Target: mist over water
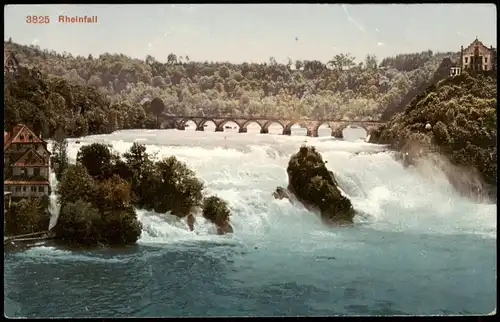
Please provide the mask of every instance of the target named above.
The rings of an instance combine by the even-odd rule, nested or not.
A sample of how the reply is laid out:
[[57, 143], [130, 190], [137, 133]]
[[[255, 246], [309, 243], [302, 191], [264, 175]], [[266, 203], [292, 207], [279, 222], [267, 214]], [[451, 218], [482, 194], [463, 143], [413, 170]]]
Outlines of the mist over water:
[[[415, 169], [402, 167], [383, 146], [365, 143], [361, 138], [367, 134], [361, 129], [344, 130], [345, 142], [332, 138], [328, 129], [320, 129], [320, 138], [305, 137], [305, 129], [294, 129], [291, 136], [282, 136], [280, 127], [271, 127], [270, 134], [258, 134], [258, 128], [249, 127], [249, 133], [239, 134], [237, 128], [215, 133], [210, 124], [202, 133], [189, 126], [186, 131], [166, 130], [132, 130], [103, 135], [70, 140], [68, 149], [70, 162], [74, 163], [79, 147], [92, 142], [110, 142], [116, 151], [123, 153], [135, 142], [145, 144], [148, 151], [160, 157], [174, 155], [189, 165], [205, 183], [207, 193], [216, 194], [229, 202], [234, 235], [214, 236], [214, 227], [197, 215], [194, 232], [188, 231], [186, 222], [167, 215], [137, 210], [144, 229], [138, 245], [125, 248], [87, 251], [68, 250], [45, 244], [5, 255], [5, 308], [8, 316], [126, 316], [309, 315], [482, 314], [492, 312], [496, 303], [496, 205], [478, 204], [459, 196], [438, 169], [429, 177]], [[359, 214], [353, 227], [330, 228], [323, 225], [317, 216], [284, 200], [275, 200], [271, 194], [278, 185], [287, 186], [286, 168], [289, 158], [304, 143], [315, 145]]]

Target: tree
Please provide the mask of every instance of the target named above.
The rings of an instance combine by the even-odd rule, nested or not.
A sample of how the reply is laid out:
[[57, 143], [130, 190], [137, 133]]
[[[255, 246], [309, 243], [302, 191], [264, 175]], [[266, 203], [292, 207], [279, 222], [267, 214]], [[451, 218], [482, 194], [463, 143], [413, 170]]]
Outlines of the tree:
[[54, 136], [54, 140], [52, 148], [51, 164], [52, 162], [54, 170], [57, 180], [60, 180], [62, 174], [67, 168], [69, 164], [67, 153], [67, 148], [68, 144], [66, 140], [66, 134], [62, 128], [58, 128]]
[[177, 56], [174, 54], [172, 53], [168, 55], [167, 59], [168, 63], [173, 64], [177, 63]]
[[111, 146], [109, 145], [98, 143], [91, 143], [93, 144], [82, 146], [77, 154], [77, 163], [83, 165], [87, 170], [90, 175], [95, 179], [106, 179], [112, 176], [113, 164], [113, 154], [111, 150]]
[[303, 62], [300, 60], [296, 60], [295, 62], [295, 66], [296, 70], [301, 70], [301, 69], [303, 66]]
[[53, 229], [54, 232], [58, 238], [68, 241], [80, 244], [96, 244], [101, 238], [101, 232], [103, 224], [101, 217], [97, 209], [93, 207], [91, 203], [80, 200], [65, 204], [61, 209], [57, 224]]
[[375, 55], [372, 55], [368, 54], [365, 59], [365, 65], [367, 69], [373, 70], [377, 69], [377, 59]]
[[101, 238], [110, 244], [134, 244], [139, 238], [142, 231], [142, 224], [137, 219], [137, 215], [133, 207], [130, 206], [123, 209], [114, 209], [106, 211], [102, 215], [105, 229], [101, 230]]
[[96, 195], [96, 189], [94, 180], [89, 174], [84, 166], [80, 164], [70, 165], [63, 173], [60, 181], [57, 186], [56, 192], [58, 195], [58, 200], [62, 207], [66, 204], [71, 203], [75, 203], [79, 200], [87, 202], [94, 202]]
[[202, 197], [203, 183], [196, 177], [195, 172], [188, 168], [186, 164], [178, 160], [173, 155], [156, 163], [156, 167], [158, 172], [155, 188], [156, 196], [155, 211], [162, 213], [169, 211], [173, 214], [183, 216], [187, 215], [196, 207], [201, 205]]
[[48, 229], [50, 220], [50, 215], [47, 210], [48, 202], [43, 200], [42, 198], [34, 198], [30, 199], [22, 199], [21, 201], [12, 203], [10, 207], [5, 214], [5, 235], [17, 235], [45, 231]]
[[150, 106], [150, 110], [156, 118], [157, 119], [157, 123], [160, 116], [161, 116], [165, 109], [165, 106], [161, 98], [155, 97], [151, 102]]
[[99, 182], [97, 187], [98, 191], [97, 198], [98, 196], [97, 204], [98, 208], [102, 211], [123, 209], [127, 208], [130, 204], [131, 200], [131, 188], [129, 183], [115, 174], [110, 178]]
[[154, 196], [150, 191], [157, 181], [156, 178], [156, 173], [154, 163], [149, 155], [146, 151], [146, 147], [138, 143], [134, 143], [130, 149], [124, 154], [125, 161], [131, 172], [131, 176], [129, 178], [125, 178], [130, 182], [133, 194], [134, 202], [142, 206], [152, 210], [154, 203]]

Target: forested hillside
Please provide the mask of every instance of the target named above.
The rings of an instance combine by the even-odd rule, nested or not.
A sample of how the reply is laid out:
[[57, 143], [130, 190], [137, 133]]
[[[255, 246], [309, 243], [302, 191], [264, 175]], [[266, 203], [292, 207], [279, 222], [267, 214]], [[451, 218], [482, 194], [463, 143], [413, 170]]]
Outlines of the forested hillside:
[[[463, 73], [459, 76], [443, 80], [432, 86], [415, 98], [407, 107], [404, 112], [398, 114], [372, 134], [369, 142], [384, 144], [390, 144], [396, 149], [406, 153], [408, 162], [413, 163], [418, 162], [419, 158], [429, 152], [436, 151], [449, 158], [452, 164], [462, 166], [459, 170], [448, 167], [443, 167], [451, 182], [460, 191], [468, 195], [472, 195], [486, 191], [492, 196], [496, 196], [497, 176], [497, 122], [496, 118], [497, 102], [497, 77], [495, 72], [490, 72], [474, 74]], [[469, 171], [477, 171], [482, 182], [488, 184], [487, 188], [482, 187], [465, 174]]]
[[[443, 58], [457, 55], [453, 53], [434, 54], [430, 51], [399, 55], [382, 59], [379, 65], [376, 57], [369, 55], [358, 62], [348, 54], [335, 55], [328, 64], [317, 61], [290, 61], [286, 64], [279, 64], [272, 56], [266, 64], [235, 64], [220, 62], [195, 62], [186, 57], [178, 57], [173, 54], [168, 55], [163, 63], [148, 55], [145, 60], [133, 59], [121, 54], [104, 54], [97, 57], [75, 57], [67, 53], [58, 53], [33, 46], [25, 46], [10, 42], [4, 42], [6, 49], [13, 52], [22, 65], [29, 68], [36, 67], [45, 77], [60, 76], [73, 86], [94, 87], [105, 97], [105, 101], [117, 111], [115, 128], [130, 128], [145, 120], [145, 115], [136, 115], [146, 102], [160, 97], [166, 107], [162, 113], [192, 115], [262, 115], [279, 117], [343, 118], [356, 119], [378, 119], [386, 108], [400, 105], [407, 93], [420, 87], [430, 81]], [[133, 123], [129, 121], [128, 113], [135, 114]]]

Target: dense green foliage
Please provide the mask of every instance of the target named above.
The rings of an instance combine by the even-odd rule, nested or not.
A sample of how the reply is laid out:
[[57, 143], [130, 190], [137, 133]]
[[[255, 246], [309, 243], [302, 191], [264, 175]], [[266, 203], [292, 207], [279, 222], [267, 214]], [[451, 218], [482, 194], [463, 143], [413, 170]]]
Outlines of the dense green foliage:
[[58, 128], [55, 133], [53, 142], [52, 146], [51, 157], [51, 166], [56, 176], [57, 180], [60, 180], [62, 174], [69, 164], [67, 153], [68, 142], [66, 140], [66, 134], [62, 128]]
[[327, 64], [317, 61], [290, 61], [286, 64], [281, 64], [271, 57], [269, 63], [258, 64], [254, 63], [235, 64], [219, 62], [196, 62], [170, 54], [166, 63], [162, 63], [147, 55], [146, 60], [133, 59], [124, 55], [104, 54], [98, 57], [75, 57], [66, 53], [60, 54], [46, 50], [5, 42], [6, 49], [11, 50], [22, 64], [29, 68], [37, 68], [41, 73], [25, 71], [17, 77], [6, 77], [7, 92], [5, 96], [6, 117], [4, 122], [8, 125], [21, 121], [51, 136], [57, 124], [63, 125], [69, 136], [104, 133], [118, 129], [141, 128], [153, 128], [160, 114], [193, 115], [262, 115], [276, 117], [346, 118], [355, 119], [379, 119], [384, 110], [399, 105], [409, 92], [429, 82], [443, 58], [454, 54], [434, 54], [429, 51], [412, 54], [404, 54], [383, 59], [379, 69], [376, 57], [369, 55], [357, 65], [352, 56], [341, 54], [337, 55]]
[[50, 220], [50, 215], [47, 210], [49, 202], [47, 197], [39, 198], [23, 199], [18, 202], [13, 202], [4, 215], [5, 217], [5, 235], [18, 235], [45, 231], [48, 229]]
[[193, 212], [203, 206], [203, 211], [213, 217], [213, 222], [218, 228], [219, 233], [232, 232], [229, 222], [229, 211], [225, 202], [217, 197], [214, 204], [214, 197], [203, 203], [203, 184], [188, 167], [173, 156], [156, 161], [146, 151], [145, 146], [136, 143], [123, 155], [124, 159], [112, 151], [109, 145], [96, 143], [81, 147], [77, 155], [77, 164], [68, 166], [64, 172], [57, 188], [61, 210], [58, 222], [54, 230], [57, 237], [82, 244], [94, 244], [98, 242], [109, 244], [127, 244], [136, 242], [141, 233], [141, 226], [133, 207], [151, 210], [160, 213], [170, 213], [179, 217], [188, 216], [188, 225], [191, 230], [194, 224]]
[[[414, 99], [404, 112], [397, 115], [388, 123], [372, 134], [371, 142], [390, 144], [396, 149], [415, 154], [408, 149], [418, 144], [420, 152], [435, 151], [449, 158], [452, 164], [469, 168], [477, 168], [485, 183], [496, 187], [497, 181], [497, 150], [496, 146], [497, 132], [496, 112], [497, 102], [497, 86], [496, 75], [477, 74], [472, 76], [464, 72], [462, 75], [443, 80]], [[426, 129], [427, 124], [431, 124], [431, 129]], [[413, 159], [417, 155], [410, 155]]]
[[296, 196], [299, 201], [303, 203], [306, 207], [311, 208], [320, 212], [322, 217], [326, 222], [345, 223], [352, 223], [353, 218], [355, 213], [350, 200], [342, 195], [332, 172], [327, 169], [321, 155], [311, 146], [302, 146], [297, 153], [290, 158], [287, 169], [289, 181], [288, 190]]
[[58, 197], [61, 207], [58, 221], [54, 229], [56, 236], [64, 240], [80, 244], [94, 244], [99, 242], [105, 244], [128, 244], [135, 243], [140, 236], [142, 227], [130, 202], [130, 187], [129, 183], [117, 176], [101, 180], [94, 179], [88, 172], [85, 166], [79, 163], [75, 165], [70, 165], [64, 172], [57, 188]]

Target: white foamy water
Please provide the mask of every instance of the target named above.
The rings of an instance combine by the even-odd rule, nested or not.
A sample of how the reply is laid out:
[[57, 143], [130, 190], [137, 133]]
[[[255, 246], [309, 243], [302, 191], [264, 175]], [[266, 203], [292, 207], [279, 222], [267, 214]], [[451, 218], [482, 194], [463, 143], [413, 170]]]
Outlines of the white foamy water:
[[51, 216], [49, 223], [48, 231], [49, 230], [50, 230], [56, 225], [59, 215], [60, 209], [60, 205], [58, 202], [57, 194], [56, 193], [57, 181], [55, 173], [51, 171], [49, 176], [49, 180], [51, 191], [51, 193], [49, 197], [50, 198], [49, 209], [48, 209]]
[[416, 233], [451, 234], [474, 234], [496, 239], [496, 205], [477, 204], [457, 195], [444, 176], [425, 177], [414, 169], [405, 169], [381, 146], [367, 143], [362, 140], [348, 141], [338, 141], [328, 136], [311, 138], [300, 135], [302, 129], [297, 129], [298, 135], [288, 136], [252, 133], [240, 134], [233, 130], [225, 133], [166, 130], [139, 130], [121, 131], [108, 135], [93, 136], [71, 140], [68, 148], [70, 162], [75, 162], [79, 147], [94, 142], [109, 142], [117, 152], [124, 153], [135, 142], [146, 144], [148, 153], [156, 153], [159, 158], [174, 155], [189, 165], [205, 183], [207, 193], [216, 194], [228, 201], [232, 211], [232, 222], [235, 233], [230, 237], [213, 236], [213, 227], [198, 215], [194, 232], [188, 232], [185, 220], [179, 220], [166, 215], [139, 211], [139, 217], [145, 227], [139, 243], [168, 243], [188, 240], [229, 238], [248, 243], [254, 243], [261, 239], [278, 237], [285, 238], [312, 232], [327, 231], [316, 217], [299, 206], [293, 206], [285, 200], [275, 200], [271, 194], [277, 186], [287, 186], [286, 167], [290, 156], [304, 143], [315, 145], [328, 163], [328, 168], [334, 172], [342, 189], [349, 197], [360, 214], [355, 220], [364, 227], [381, 231], [404, 231]]
[[[496, 205], [477, 204], [457, 195], [439, 169], [403, 168], [383, 146], [366, 143], [356, 130], [344, 131], [350, 141], [339, 141], [331, 138], [326, 131], [320, 131], [320, 138], [306, 138], [304, 129], [295, 129], [291, 137], [278, 135], [280, 128], [271, 128], [270, 134], [260, 135], [257, 128], [240, 135], [235, 128], [218, 134], [208, 127], [205, 132], [166, 130], [133, 130], [69, 140], [69, 160], [73, 163], [81, 146], [95, 142], [111, 143], [116, 151], [123, 153], [135, 142], [145, 144], [149, 152], [161, 157], [174, 155], [188, 164], [205, 183], [207, 194], [216, 194], [229, 202], [234, 234], [216, 236], [214, 227], [198, 214], [193, 232], [189, 231], [185, 219], [143, 210], [136, 210], [144, 229], [137, 246], [84, 250], [70, 249], [48, 243], [5, 255], [5, 307], [10, 316], [174, 316], [305, 315], [482, 314], [490, 312], [495, 305], [496, 257]], [[276, 200], [271, 196], [276, 187], [287, 185], [286, 169], [289, 158], [304, 143], [315, 145], [335, 175], [343, 192], [349, 197], [358, 214], [353, 226], [338, 228], [325, 227], [317, 216], [285, 200]], [[57, 206], [55, 195], [51, 199], [52, 226], [56, 220]], [[51, 176], [52, 188], [56, 185], [55, 177]], [[29, 298], [24, 295], [37, 289]]]

